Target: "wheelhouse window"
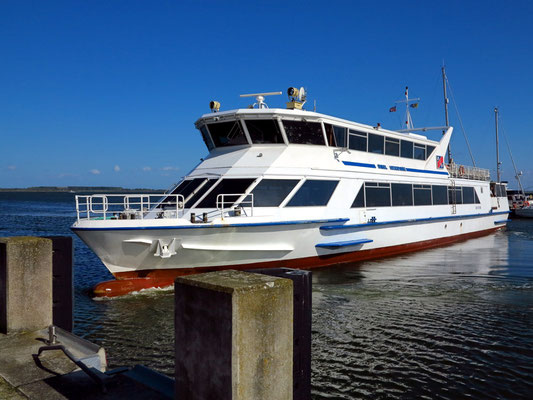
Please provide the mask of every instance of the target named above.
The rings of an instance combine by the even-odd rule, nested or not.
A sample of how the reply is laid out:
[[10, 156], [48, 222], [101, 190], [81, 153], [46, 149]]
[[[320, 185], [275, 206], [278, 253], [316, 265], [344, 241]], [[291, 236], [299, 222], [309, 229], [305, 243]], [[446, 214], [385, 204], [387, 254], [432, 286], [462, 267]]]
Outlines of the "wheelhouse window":
[[339, 181], [327, 180], [307, 180], [303, 184], [292, 198], [287, 205], [287, 207], [306, 206], [325, 206], [329, 201]]
[[323, 132], [321, 124], [317, 122], [299, 121], [295, 121], [283, 120], [283, 124], [289, 143], [300, 144], [325, 145]]
[[247, 140], [239, 120], [225, 122], [213, 123], [207, 125], [215, 146], [220, 147], [249, 144]]
[[385, 154], [388, 155], [395, 156], [399, 156], [400, 152], [400, 141], [401, 140], [387, 137], [385, 139]]
[[350, 149], [367, 152], [367, 133], [365, 132], [356, 131], [352, 130], [349, 130], [349, 137], [348, 146]]
[[[244, 193], [249, 186], [254, 182], [256, 178], [245, 178], [243, 179], [222, 179], [206, 196], [198, 205], [197, 208], [216, 208], [216, 203], [217, 197], [219, 194], [238, 195], [236, 196], [227, 196], [224, 200], [225, 202], [230, 201], [236, 202], [240, 195]], [[227, 203], [223, 206], [227, 207], [229, 205]]]
[[391, 183], [392, 195], [392, 206], [413, 206], [413, 197], [412, 186], [413, 185], [409, 184]]
[[270, 119], [268, 120], [245, 120], [246, 126], [251, 139], [253, 144], [272, 143], [278, 143], [282, 144], [284, 143], [282, 135], [279, 126], [278, 121]]
[[334, 147], [346, 147], [346, 128], [325, 123], [324, 124], [328, 145]]
[[369, 133], [368, 136], [368, 152], [371, 153], [380, 154], [384, 154], [384, 137], [380, 135]]
[[391, 192], [390, 183], [385, 183], [365, 182], [365, 187], [366, 207], [378, 207], [391, 206]]
[[414, 204], [417, 205], [432, 205], [431, 192], [431, 186], [429, 185], [415, 185], [417, 184], [413, 185], [413, 190]]
[[347, 129], [343, 127], [337, 126], [334, 125], [333, 128], [337, 147], [346, 147], [346, 133]]
[[405, 140], [401, 140], [401, 150], [400, 157], [407, 158], [413, 158], [413, 142], [407, 141]]
[[215, 147], [213, 143], [205, 126], [204, 124], [200, 129], [200, 130], [202, 137], [203, 140], [209, 151], [213, 150]]
[[435, 148], [435, 146], [433, 146], [427, 145], [426, 148], [426, 159], [428, 159], [431, 155]]
[[278, 207], [287, 196], [293, 189], [300, 180], [294, 179], [288, 180], [268, 179], [262, 179], [259, 183], [252, 191], [254, 203], [254, 206], [259, 207]]

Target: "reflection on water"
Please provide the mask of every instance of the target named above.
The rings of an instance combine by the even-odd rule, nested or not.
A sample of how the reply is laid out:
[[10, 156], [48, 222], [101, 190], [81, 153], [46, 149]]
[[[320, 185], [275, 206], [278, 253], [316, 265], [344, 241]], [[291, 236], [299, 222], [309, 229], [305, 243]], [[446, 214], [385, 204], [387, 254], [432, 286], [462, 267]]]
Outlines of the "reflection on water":
[[[459, 398], [492, 399], [530, 398], [533, 385], [533, 221], [517, 220], [511, 222], [507, 231], [453, 245], [385, 259], [338, 266], [313, 271], [312, 387], [314, 399], [399, 398], [455, 399]], [[144, 364], [169, 375], [173, 375], [173, 293], [156, 291], [105, 301], [93, 301], [87, 293], [94, 284], [112, 278], [99, 260], [79, 239], [75, 238], [75, 332], [106, 347], [110, 366]], [[24, 198], [7, 200], [0, 195], [0, 236], [70, 234], [71, 217], [60, 216], [73, 200], [65, 196], [62, 201], [46, 201]], [[16, 212], [23, 205], [26, 211]]]
[[[533, 276], [530, 265], [526, 266], [524, 256], [531, 255], [532, 245], [518, 242], [512, 230], [454, 245], [387, 259], [331, 268], [314, 272], [313, 315], [313, 398], [459, 398], [527, 398], [533, 389]], [[527, 251], [519, 251], [516, 258], [512, 252], [516, 245]]]

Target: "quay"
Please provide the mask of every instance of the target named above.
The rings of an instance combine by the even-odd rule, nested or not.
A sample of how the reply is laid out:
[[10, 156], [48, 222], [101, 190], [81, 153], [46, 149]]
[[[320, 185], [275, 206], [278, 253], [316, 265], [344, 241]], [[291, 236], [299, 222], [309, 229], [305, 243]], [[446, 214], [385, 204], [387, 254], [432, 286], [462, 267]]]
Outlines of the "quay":
[[211, 399], [310, 399], [311, 304], [311, 273], [307, 271], [284, 269], [248, 272], [229, 270], [176, 278], [174, 316], [175, 324], [175, 375], [173, 379], [140, 365], [108, 369], [105, 349], [72, 334], [73, 322], [72, 279], [72, 241], [70, 237], [0, 237], [0, 399]]

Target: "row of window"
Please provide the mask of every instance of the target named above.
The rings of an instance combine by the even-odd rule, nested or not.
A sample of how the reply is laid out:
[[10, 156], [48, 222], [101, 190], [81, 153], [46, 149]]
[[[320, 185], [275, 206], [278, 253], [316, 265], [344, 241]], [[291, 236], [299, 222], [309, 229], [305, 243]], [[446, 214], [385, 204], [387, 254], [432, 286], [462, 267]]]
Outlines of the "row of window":
[[[329, 124], [324, 124], [327, 140], [329, 146], [340, 147], [361, 151], [413, 159], [426, 160], [434, 150], [434, 146], [416, 143], [408, 140], [403, 140], [387, 137], [379, 134], [363, 132]], [[219, 147], [248, 144], [241, 120], [213, 123], [202, 126], [200, 130], [204, 141], [209, 150]], [[321, 123], [316, 122], [281, 120], [289, 143], [299, 144], [326, 145]], [[249, 120], [245, 121], [252, 143], [256, 144], [273, 143], [284, 143], [282, 135], [277, 120], [269, 119], [267, 120]]]
[[402, 183], [387, 183], [365, 182], [356, 197], [351, 208], [374, 207], [407, 206], [439, 205], [456, 204], [480, 204], [479, 198], [473, 187], [455, 187], [436, 185], [404, 184]]
[[388, 137], [381, 135], [344, 128], [324, 123], [329, 140], [335, 140], [335, 146], [340, 147], [346, 147], [350, 149], [377, 154], [382, 154], [406, 158], [424, 160], [428, 159], [435, 148], [435, 146], [426, 145], [405, 140]]
[[[306, 180], [287, 204], [286, 207], [299, 206], [326, 206], [339, 182], [335, 180]], [[251, 192], [254, 196], [254, 207], [278, 207], [294, 188], [300, 180], [296, 179], [279, 180], [273, 179], [262, 179]], [[223, 179], [197, 204], [195, 208], [215, 208], [217, 196], [223, 194], [245, 193], [248, 188], [257, 178], [245, 178], [243, 179]], [[171, 193], [183, 195], [185, 201], [185, 208], [190, 208], [212, 188], [218, 179], [198, 178], [197, 179], [182, 181]], [[229, 197], [225, 200], [236, 201], [239, 196], [233, 199]]]
[[[404, 206], [463, 204], [480, 204], [479, 199], [473, 187], [452, 187], [437, 185], [425, 185], [417, 184], [364, 182], [361, 188], [352, 204], [351, 208]], [[257, 178], [222, 179], [216, 184], [217, 178], [198, 178], [183, 181], [173, 190], [171, 194], [181, 194], [185, 200], [185, 208], [190, 208], [202, 198], [195, 208], [216, 208], [216, 199], [219, 194], [233, 194], [246, 193], [247, 189], [255, 182]], [[327, 205], [338, 184], [338, 180], [315, 180], [309, 179], [304, 182], [286, 205], [287, 207], [318, 206], [323, 206]], [[279, 207], [300, 181], [299, 179], [262, 179], [251, 192], [254, 197], [254, 207]], [[239, 195], [234, 198], [225, 198], [226, 201], [237, 201]]]

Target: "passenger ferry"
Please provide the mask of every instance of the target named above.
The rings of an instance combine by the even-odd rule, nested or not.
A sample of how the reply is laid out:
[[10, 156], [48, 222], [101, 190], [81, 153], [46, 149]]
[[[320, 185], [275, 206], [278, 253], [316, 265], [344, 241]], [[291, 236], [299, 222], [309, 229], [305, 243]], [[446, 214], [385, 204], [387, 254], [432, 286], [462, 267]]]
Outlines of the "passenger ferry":
[[202, 116], [195, 124], [209, 152], [208, 156], [174, 187], [162, 195], [142, 194], [76, 196], [77, 220], [71, 228], [97, 255], [117, 280], [96, 287], [97, 294], [111, 296], [147, 287], [170, 285], [176, 276], [213, 270], [285, 267], [306, 269], [393, 255], [450, 243], [488, 234], [506, 226], [509, 209], [504, 184], [490, 182], [489, 170], [444, 162], [453, 127], [441, 127], [436, 140], [430, 139], [414, 129], [395, 131], [359, 123], [303, 109], [303, 90], [290, 88], [288, 108], [268, 108], [264, 101], [265, 93], [255, 94], [257, 101], [254, 107], [221, 112], [217, 102], [211, 102], [211, 112]]

